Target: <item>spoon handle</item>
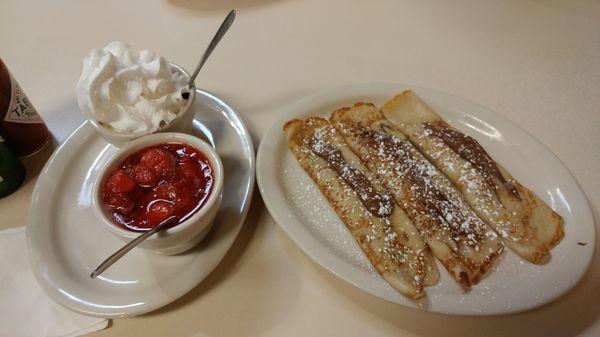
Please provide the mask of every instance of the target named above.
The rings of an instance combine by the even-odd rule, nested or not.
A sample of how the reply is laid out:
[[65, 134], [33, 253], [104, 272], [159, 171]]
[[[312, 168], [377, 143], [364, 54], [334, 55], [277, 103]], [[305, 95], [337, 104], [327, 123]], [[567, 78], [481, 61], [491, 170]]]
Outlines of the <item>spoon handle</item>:
[[128, 243], [110, 256], [106, 259], [90, 274], [90, 278], [95, 278], [102, 273], [131, 250], [149, 237], [153, 235], [166, 227], [175, 221], [178, 217], [173, 216], [168, 218], [150, 230]]
[[232, 24], [235, 18], [236, 14], [235, 10], [231, 10], [215, 34], [209, 45], [205, 51], [201, 59], [190, 78], [188, 85], [191, 89], [194, 85], [195, 80], [199, 72], [206, 61], [211, 54], [214, 49], [228, 30]]

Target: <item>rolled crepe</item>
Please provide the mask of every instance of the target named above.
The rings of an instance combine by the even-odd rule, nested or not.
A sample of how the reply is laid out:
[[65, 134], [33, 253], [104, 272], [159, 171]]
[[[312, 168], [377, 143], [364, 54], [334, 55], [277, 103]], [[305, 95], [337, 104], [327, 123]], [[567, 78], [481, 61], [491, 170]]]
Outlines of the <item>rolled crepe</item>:
[[440, 260], [456, 281], [467, 287], [477, 283], [502, 251], [503, 247], [497, 234], [486, 226], [469, 207], [449, 180], [434, 167], [372, 104], [358, 103], [354, 107], [339, 109], [332, 114], [331, 121], [355, 153], [359, 156], [369, 169], [375, 173], [408, 216], [432, 251], [434, 256]]
[[390, 196], [375, 179], [373, 175], [352, 152], [342, 138], [327, 120], [313, 116], [304, 121], [294, 119], [285, 124], [284, 129], [290, 149], [306, 172], [307, 172], [334, 209], [382, 278], [401, 293], [415, 299], [424, 296], [423, 286], [435, 284], [440, 277], [429, 250], [404, 212], [395, 204]]
[[411, 91], [405, 91], [384, 105], [381, 110], [387, 119], [394, 123], [427, 158], [456, 185], [476, 214], [500, 235], [505, 243], [521, 256], [533, 263], [540, 263], [553, 247], [558, 244], [564, 235], [562, 217], [553, 210], [531, 191], [524, 187], [500, 165], [494, 161], [477, 141], [450, 126], [435, 112]]

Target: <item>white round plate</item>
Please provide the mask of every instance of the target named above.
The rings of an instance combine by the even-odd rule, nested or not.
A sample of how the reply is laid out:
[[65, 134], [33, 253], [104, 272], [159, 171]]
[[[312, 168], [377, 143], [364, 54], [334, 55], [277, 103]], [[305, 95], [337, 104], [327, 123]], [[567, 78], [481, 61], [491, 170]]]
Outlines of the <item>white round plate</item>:
[[[396, 84], [359, 84], [327, 90], [308, 97], [282, 110], [281, 116], [262, 139], [257, 156], [257, 178], [261, 194], [270, 213], [292, 240], [313, 260], [339, 277], [365, 291], [382, 299], [410, 307], [442, 313], [468, 315], [486, 315], [511, 313], [533, 309], [557, 298], [573, 287], [584, 274], [591, 261], [595, 238], [592, 214], [585, 196], [571, 174], [558, 158], [539, 142], [522, 129], [500, 115], [469, 101], [435, 90]], [[482, 281], [468, 292], [463, 291], [440, 264], [441, 278], [437, 285], [426, 289], [428, 297], [419, 301], [412, 301], [396, 292], [379, 276], [336, 214], [288, 149], [282, 129], [284, 123], [293, 118], [305, 118], [311, 115], [327, 117], [333, 110], [359, 101], [371, 102], [379, 106], [407, 88], [414, 91], [453, 126], [477, 139], [495, 159], [510, 171], [517, 179], [536, 193], [565, 219], [565, 238], [552, 252], [552, 257], [546, 265], [538, 266], [526, 262], [508, 249]]]
[[135, 249], [96, 279], [90, 279], [89, 274], [100, 262], [123, 245], [122, 241], [103, 228], [91, 209], [92, 184], [101, 167], [117, 149], [105, 141], [88, 122], [83, 123], [54, 153], [39, 176], [33, 194], [26, 229], [31, 265], [38, 282], [50, 297], [67, 308], [90, 316], [111, 317], [134, 316], [154, 310], [175, 300], [196, 286], [217, 266], [233, 243], [243, 223], [250, 205], [254, 184], [254, 152], [252, 142], [244, 124], [233, 109], [213, 95], [197, 89], [194, 134], [205, 139], [215, 147], [223, 162], [225, 175], [223, 201], [213, 228], [204, 241], [190, 251], [174, 256], [159, 255], [143, 249]]

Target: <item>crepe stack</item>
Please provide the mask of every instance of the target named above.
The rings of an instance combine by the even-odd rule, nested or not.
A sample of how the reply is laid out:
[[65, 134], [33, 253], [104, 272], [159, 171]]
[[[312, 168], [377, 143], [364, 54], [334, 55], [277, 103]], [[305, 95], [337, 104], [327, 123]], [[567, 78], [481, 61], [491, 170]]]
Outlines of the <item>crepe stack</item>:
[[371, 103], [357, 103], [351, 108], [341, 108], [332, 113], [329, 120], [312, 116], [304, 121], [295, 119], [285, 124], [284, 128], [291, 151], [327, 199], [381, 276], [399, 292], [415, 299], [424, 296], [423, 287], [435, 284], [439, 276], [431, 255], [435, 256], [458, 283], [467, 288], [478, 283], [503, 250], [503, 242], [529, 261], [539, 263], [563, 237], [562, 218], [532, 192], [524, 187], [490, 157], [476, 141], [452, 128], [411, 92], [405, 92], [384, 105], [380, 111]]

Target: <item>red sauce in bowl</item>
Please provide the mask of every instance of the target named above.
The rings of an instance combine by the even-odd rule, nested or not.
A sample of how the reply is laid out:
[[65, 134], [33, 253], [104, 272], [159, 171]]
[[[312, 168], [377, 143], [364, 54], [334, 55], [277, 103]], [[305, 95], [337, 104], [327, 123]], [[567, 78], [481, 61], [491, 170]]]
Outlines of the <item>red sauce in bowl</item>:
[[147, 231], [174, 214], [179, 220], [175, 225], [184, 221], [201, 208], [207, 200], [212, 190], [214, 179], [209, 161], [203, 153], [189, 145], [177, 143], [166, 143], [147, 147], [129, 156], [120, 163], [119, 167], [111, 172], [102, 189], [102, 202], [116, 224], [125, 229], [138, 232]]

